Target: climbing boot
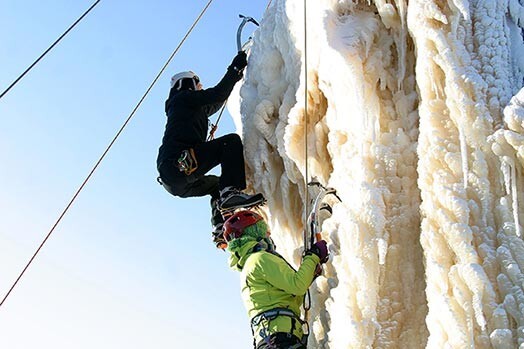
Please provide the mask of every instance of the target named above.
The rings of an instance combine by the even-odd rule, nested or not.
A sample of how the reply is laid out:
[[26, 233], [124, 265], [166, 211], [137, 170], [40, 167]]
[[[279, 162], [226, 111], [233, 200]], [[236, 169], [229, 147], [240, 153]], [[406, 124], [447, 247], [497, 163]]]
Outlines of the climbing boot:
[[212, 233], [213, 238], [213, 242], [214, 242], [216, 247], [223, 250], [227, 247], [227, 243], [223, 236], [223, 223], [220, 223], [215, 226], [214, 225], [214, 230]]
[[225, 187], [221, 192], [219, 207], [220, 211], [224, 214], [224, 212], [230, 211], [241, 208], [245, 208], [245, 209], [260, 205], [266, 202], [264, 197], [261, 193], [250, 195], [232, 187]]

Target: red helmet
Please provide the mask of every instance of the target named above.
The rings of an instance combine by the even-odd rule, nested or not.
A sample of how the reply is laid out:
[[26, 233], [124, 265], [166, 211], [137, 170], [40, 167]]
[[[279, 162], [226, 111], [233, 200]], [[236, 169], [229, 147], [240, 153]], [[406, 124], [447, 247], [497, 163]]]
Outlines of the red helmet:
[[255, 224], [259, 221], [264, 219], [260, 215], [254, 212], [245, 210], [234, 213], [230, 218], [225, 221], [223, 228], [224, 231], [223, 236], [226, 241], [230, 241], [234, 239], [238, 238], [243, 235], [243, 230], [248, 227]]

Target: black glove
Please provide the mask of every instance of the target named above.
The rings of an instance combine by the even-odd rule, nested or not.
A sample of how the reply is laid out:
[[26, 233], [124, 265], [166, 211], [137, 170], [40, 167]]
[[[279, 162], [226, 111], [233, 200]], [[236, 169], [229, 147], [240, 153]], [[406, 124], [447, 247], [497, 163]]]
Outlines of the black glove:
[[322, 240], [321, 240], [313, 244], [311, 248], [306, 254], [314, 254], [318, 256], [320, 260], [320, 263], [326, 263], [329, 259], [329, 252], [328, 250], [326, 241]]
[[230, 66], [231, 67], [236, 71], [239, 72], [244, 69], [247, 65], [247, 54], [243, 51], [239, 51], [237, 55], [234, 58]]

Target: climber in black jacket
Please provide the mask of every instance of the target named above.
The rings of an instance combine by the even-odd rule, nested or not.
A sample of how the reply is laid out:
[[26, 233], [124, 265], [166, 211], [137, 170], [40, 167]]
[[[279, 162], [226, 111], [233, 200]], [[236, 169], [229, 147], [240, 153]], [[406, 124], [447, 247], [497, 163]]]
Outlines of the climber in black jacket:
[[[184, 198], [211, 195], [213, 235], [217, 247], [223, 247], [222, 228], [224, 220], [220, 210], [230, 210], [235, 208], [248, 207], [264, 201], [262, 194], [249, 195], [242, 192], [246, 187], [243, 148], [240, 137], [236, 134], [229, 134], [207, 142], [208, 118], [222, 107], [229, 96], [234, 86], [243, 76], [242, 70], [247, 66], [247, 54], [241, 51], [236, 55], [223, 78], [215, 87], [203, 89], [198, 76], [191, 71], [182, 72], [174, 75], [171, 80], [171, 88], [165, 107], [167, 122], [161, 146], [160, 145], [157, 161], [157, 168], [160, 175], [159, 180], [166, 190], [173, 195]], [[221, 173], [220, 177], [205, 174], [220, 163]]]

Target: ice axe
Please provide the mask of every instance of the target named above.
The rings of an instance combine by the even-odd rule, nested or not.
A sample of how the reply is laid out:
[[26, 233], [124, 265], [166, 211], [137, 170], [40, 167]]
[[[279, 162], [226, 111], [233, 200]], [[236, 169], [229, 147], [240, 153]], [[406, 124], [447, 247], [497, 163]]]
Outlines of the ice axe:
[[259, 26], [259, 24], [254, 18], [246, 16], [239, 14], [239, 18], [242, 18], [242, 21], [238, 28], [237, 33], [237, 46], [238, 52], [243, 51], [243, 49], [247, 42], [244, 44], [242, 44], [241, 39], [242, 30], [247, 23], [250, 22], [256, 25], [257, 26]]
[[[251, 22], [257, 26], [259, 26], [259, 24], [254, 18], [246, 16], [239, 14], [239, 17], [242, 18], [242, 21], [238, 28], [237, 33], [237, 52], [244, 51], [244, 47], [248, 44], [251, 39], [250, 37], [247, 42], [243, 44], [241, 42], [241, 38], [243, 27], [249, 22]], [[211, 125], [211, 129], [207, 141], [214, 140], [214, 135], [218, 127], [218, 124], [222, 116], [224, 110], [227, 104], [227, 100], [223, 105], [219, 115], [217, 119], [216, 123]]]
[[[312, 247], [314, 243], [320, 241], [322, 237], [320, 217], [320, 212], [324, 210], [331, 214], [332, 214], [332, 209], [330, 205], [322, 201], [328, 195], [333, 195], [341, 202], [340, 198], [337, 194], [335, 189], [330, 187], [324, 187], [319, 181], [313, 181], [308, 183], [308, 187], [315, 187], [319, 188], [319, 191], [314, 199], [312, 207], [307, 220], [307, 225], [304, 234], [304, 251], [308, 251]], [[322, 268], [319, 264], [317, 268], [316, 272], [319, 276], [322, 272]]]

